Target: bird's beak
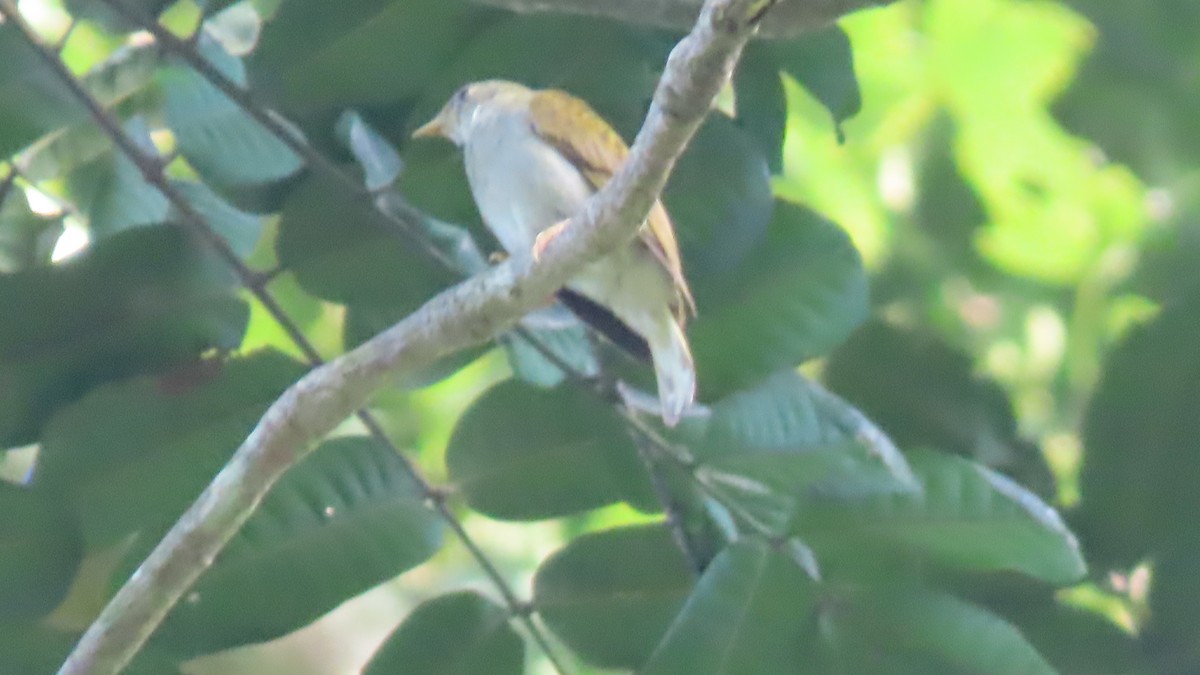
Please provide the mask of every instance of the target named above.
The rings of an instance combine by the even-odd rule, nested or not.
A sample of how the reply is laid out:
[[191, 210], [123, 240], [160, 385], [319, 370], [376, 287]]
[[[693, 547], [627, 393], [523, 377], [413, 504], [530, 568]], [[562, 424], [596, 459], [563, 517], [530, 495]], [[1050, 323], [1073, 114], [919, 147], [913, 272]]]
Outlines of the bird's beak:
[[429, 121], [415, 130], [412, 134], [412, 138], [421, 138], [446, 137], [446, 132], [443, 121], [443, 114], [440, 113]]

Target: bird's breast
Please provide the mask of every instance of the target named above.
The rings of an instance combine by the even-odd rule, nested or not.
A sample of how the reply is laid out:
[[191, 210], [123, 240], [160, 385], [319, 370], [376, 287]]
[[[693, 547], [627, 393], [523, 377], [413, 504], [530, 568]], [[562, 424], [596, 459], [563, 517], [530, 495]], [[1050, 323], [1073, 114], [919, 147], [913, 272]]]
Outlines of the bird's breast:
[[529, 252], [538, 232], [576, 213], [593, 191], [578, 170], [552, 147], [534, 134], [526, 119], [505, 116], [483, 121], [473, 131], [464, 151], [464, 161], [472, 192], [483, 220], [505, 249], [515, 255]]

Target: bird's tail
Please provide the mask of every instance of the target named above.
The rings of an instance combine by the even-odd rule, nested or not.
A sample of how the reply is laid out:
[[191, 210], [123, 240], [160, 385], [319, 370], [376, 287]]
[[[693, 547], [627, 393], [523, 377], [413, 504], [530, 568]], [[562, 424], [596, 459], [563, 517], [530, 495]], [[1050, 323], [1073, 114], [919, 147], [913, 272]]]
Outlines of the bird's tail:
[[669, 427], [675, 426], [685, 412], [694, 402], [696, 390], [696, 374], [688, 342], [681, 325], [668, 313], [658, 324], [652, 334], [644, 335], [648, 342], [655, 371], [663, 422]]

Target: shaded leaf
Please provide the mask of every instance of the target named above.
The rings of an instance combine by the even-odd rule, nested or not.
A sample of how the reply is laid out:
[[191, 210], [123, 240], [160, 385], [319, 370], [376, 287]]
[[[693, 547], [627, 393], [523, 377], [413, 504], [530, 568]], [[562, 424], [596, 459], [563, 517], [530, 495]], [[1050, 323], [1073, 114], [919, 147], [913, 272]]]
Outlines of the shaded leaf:
[[187, 181], [173, 181], [172, 185], [204, 219], [207, 225], [226, 241], [237, 256], [245, 259], [255, 250], [263, 230], [263, 218], [238, 209], [216, 194], [206, 184]]
[[397, 454], [370, 438], [348, 437], [328, 441], [284, 475], [182, 603], [178, 605], [156, 634], [157, 643], [180, 653], [194, 655], [278, 637], [307, 624], [352, 597], [425, 561], [442, 546], [442, 524]]
[[775, 674], [801, 671], [806, 646], [813, 632], [816, 594], [812, 582], [791, 559], [760, 540], [741, 540], [722, 552], [705, 571], [680, 613], [642, 672], [648, 675], [687, 673], [694, 675], [721, 674]]
[[637, 668], [645, 662], [683, 604], [693, 586], [693, 573], [667, 528], [660, 524], [616, 528], [579, 536], [543, 562], [534, 578], [534, 607], [545, 622], [571, 649], [591, 664], [606, 668]]
[[63, 230], [61, 217], [46, 217], [33, 213], [21, 189], [11, 183], [6, 191], [0, 183], [0, 274], [8, 274], [39, 265], [49, 263], [54, 246]]
[[8, 157], [49, 131], [85, 120], [88, 114], [67, 88], [24, 39], [19, 30], [10, 24], [2, 24], [0, 28], [0, 63], [6, 64], [0, 71], [0, 157]]
[[1019, 437], [1012, 407], [1004, 390], [995, 382], [977, 376], [969, 355], [953, 348], [932, 332], [901, 329], [881, 321], [871, 321], [857, 331], [829, 358], [824, 377], [831, 390], [855, 403], [903, 447], [934, 447], [975, 459], [985, 465], [1004, 472], [1044, 497], [1054, 495], [1054, 479], [1039, 448]]
[[699, 130], [672, 171], [663, 199], [675, 225], [685, 264], [685, 272], [699, 301], [734, 279], [756, 247], [762, 245], [774, 210], [767, 159], [753, 137], [723, 114], [711, 114]]
[[768, 44], [779, 66], [796, 80], [829, 111], [838, 133], [842, 138], [841, 123], [853, 116], [861, 109], [861, 97], [855, 72], [850, 42], [846, 33], [840, 26], [832, 25], [825, 29], [793, 40], [772, 41]]
[[699, 315], [689, 330], [704, 400], [712, 400], [786, 367], [791, 367], [831, 349], [865, 318], [867, 310], [867, 284], [859, 256], [843, 231], [807, 209], [785, 202], [777, 202], [767, 238], [742, 264], [738, 275], [722, 286], [703, 293], [697, 288]]
[[446, 459], [450, 478], [474, 509], [498, 519], [535, 520], [576, 513], [624, 500], [641, 505], [656, 504], [634, 445], [611, 407], [572, 386], [548, 391], [510, 380], [488, 390], [462, 416], [450, 440]]
[[770, 46], [761, 42], [752, 42], [744, 50], [733, 79], [736, 110], [736, 122], [754, 138], [767, 161], [772, 174], [781, 173], [783, 166], [782, 150], [786, 131], [787, 113], [786, 100], [779, 67]]
[[236, 297], [233, 276], [184, 232], [172, 227], [153, 227], [120, 233], [101, 241], [71, 261], [48, 268], [32, 269], [0, 278], [0, 316], [21, 316], [23, 320], [0, 322], [0, 446], [8, 447], [32, 442], [49, 416], [59, 407], [74, 400], [98, 383], [142, 373], [154, 372], [195, 357], [213, 347], [230, 349], [239, 343], [248, 317], [245, 303]]
[[1103, 376], [1087, 412], [1083, 430], [1086, 452], [1080, 478], [1082, 497], [1080, 518], [1090, 551], [1108, 563], [1128, 568], [1155, 549], [1173, 546], [1180, 540], [1195, 540], [1196, 524], [1178, 514], [1191, 512], [1200, 469], [1200, 419], [1194, 403], [1200, 399], [1200, 322], [1196, 320], [1200, 307], [1200, 294], [1189, 299], [1166, 306], [1156, 319], [1133, 330], [1109, 357]]
[[[527, 328], [528, 334], [557, 359], [582, 376], [593, 377], [600, 373], [600, 365], [594, 352], [585, 327], [569, 317], [564, 317], [565, 326], [557, 328]], [[502, 340], [515, 376], [526, 382], [542, 387], [550, 388], [559, 385], [568, 376], [559, 367], [524, 337], [515, 333], [509, 333]]]
[[224, 364], [217, 378], [181, 391], [165, 391], [163, 380], [140, 378], [100, 388], [54, 417], [45, 432], [35, 475], [36, 486], [70, 501], [77, 508], [84, 537], [90, 547], [105, 546], [136, 530], [173, 522], [195, 498], [238, 447], [273, 400], [305, 371], [302, 365], [274, 352], [262, 352]]
[[387, 639], [363, 670], [363, 675], [388, 675], [406, 673], [436, 675], [472, 675], [479, 673], [502, 675], [519, 675], [524, 672], [524, 643], [510, 625], [507, 611], [474, 592], [460, 591], [434, 598], [419, 605]]
[[493, 14], [471, 6], [461, 0], [352, 0], [331, 4], [318, 0], [296, 0], [283, 3], [273, 19], [266, 24], [251, 63], [255, 82], [262, 82], [265, 90], [291, 108], [315, 108], [329, 105], [344, 106], [395, 101], [415, 96], [462, 48], [462, 44]]
[[50, 612], [65, 596], [82, 558], [82, 549], [77, 525], [65, 504], [41, 492], [0, 482], [0, 605], [0, 620], [39, 618]]

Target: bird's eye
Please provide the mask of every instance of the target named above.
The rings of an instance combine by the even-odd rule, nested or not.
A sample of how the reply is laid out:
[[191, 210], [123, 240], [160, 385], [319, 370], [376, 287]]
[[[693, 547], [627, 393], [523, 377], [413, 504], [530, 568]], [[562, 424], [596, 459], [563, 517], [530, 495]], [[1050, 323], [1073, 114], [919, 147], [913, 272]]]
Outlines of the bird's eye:
[[468, 90], [468, 86], [463, 86], [456, 91], [452, 98], [452, 102], [456, 105], [462, 104], [465, 100], [467, 96]]

